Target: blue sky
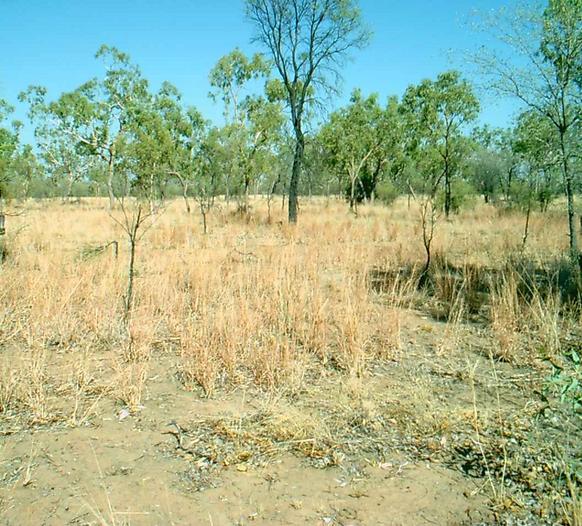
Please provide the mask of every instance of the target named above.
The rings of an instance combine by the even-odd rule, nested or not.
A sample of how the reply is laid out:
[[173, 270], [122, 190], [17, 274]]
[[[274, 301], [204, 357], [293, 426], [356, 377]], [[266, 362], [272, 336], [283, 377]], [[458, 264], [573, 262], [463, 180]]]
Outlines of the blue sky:
[[[102, 43], [113, 45], [130, 54], [133, 61], [138, 64], [155, 89], [165, 79], [173, 83], [183, 92], [185, 103], [196, 105], [209, 119], [220, 120], [221, 109], [207, 97], [209, 89], [208, 73], [219, 58], [237, 46], [249, 53], [257, 49], [251, 45], [252, 28], [244, 17], [244, 1], [238, 0], [0, 0], [0, 97], [17, 106], [16, 117], [25, 121], [25, 108], [17, 104], [17, 94], [32, 83], [47, 86], [50, 95], [55, 97], [102, 73], [102, 65], [92, 57]], [[338, 105], [345, 101], [353, 88], [360, 87], [364, 93], [379, 92], [383, 98], [391, 94], [401, 95], [407, 86], [451, 68], [463, 69], [462, 52], [477, 45], [479, 36], [469, 30], [465, 23], [472, 10], [487, 11], [508, 4], [501, 0], [360, 0], [363, 17], [374, 33], [370, 46], [362, 51], [356, 51], [343, 72], [343, 95], [333, 102]], [[508, 125], [515, 108], [511, 103], [484, 96], [481, 121], [496, 125]], [[27, 128], [23, 139], [31, 141], [31, 130]]]

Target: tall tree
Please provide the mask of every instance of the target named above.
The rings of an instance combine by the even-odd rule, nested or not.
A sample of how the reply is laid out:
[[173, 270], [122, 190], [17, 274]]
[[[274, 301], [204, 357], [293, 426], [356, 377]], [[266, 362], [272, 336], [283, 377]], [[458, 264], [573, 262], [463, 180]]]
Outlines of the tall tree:
[[357, 186], [361, 184], [360, 176], [362, 171], [375, 154], [381, 154], [382, 145], [385, 134], [383, 123], [383, 111], [378, 102], [378, 97], [375, 93], [365, 99], [359, 90], [355, 90], [351, 97], [349, 105], [333, 113], [320, 132], [320, 137], [328, 153], [326, 157], [333, 170], [339, 171], [348, 175], [350, 184], [349, 195], [350, 210], [357, 214], [357, 203], [356, 194]]
[[209, 96], [215, 101], [221, 99], [224, 105], [223, 113], [226, 124], [232, 124], [238, 122], [241, 103], [246, 96], [245, 91], [250, 81], [266, 77], [269, 73], [270, 66], [261, 54], [256, 54], [250, 59], [241, 51], [237, 48], [228, 54], [220, 58], [209, 74], [209, 79], [212, 89]]
[[23, 144], [16, 153], [11, 164], [11, 170], [14, 180], [14, 193], [21, 199], [26, 199], [30, 197], [38, 184], [42, 182], [44, 173], [32, 146], [28, 144]]
[[549, 122], [541, 117], [536, 112], [526, 111], [519, 115], [516, 126], [513, 132], [513, 149], [520, 161], [520, 170], [518, 174], [525, 185], [531, 189], [531, 196], [536, 198], [540, 206], [541, 212], [546, 211], [551, 201], [559, 192], [559, 174], [561, 162], [561, 155], [560, 146]]
[[16, 121], [10, 126], [4, 126], [3, 123], [13, 111], [13, 107], [0, 98], [0, 207], [2, 206], [2, 202], [11, 173], [11, 164], [18, 149], [19, 137], [20, 123]]
[[209, 74], [212, 88], [211, 97], [215, 100], [220, 98], [224, 105], [225, 125], [214, 138], [219, 138], [222, 145], [222, 160], [227, 162], [225, 175], [229, 193], [235, 193], [238, 200], [239, 211], [246, 213], [249, 209], [249, 193], [252, 185], [261, 174], [266, 163], [273, 152], [273, 147], [282, 131], [283, 123], [281, 102], [274, 98], [254, 94], [250, 85], [251, 80], [266, 79], [270, 71], [269, 65], [261, 54], [255, 54], [250, 60], [240, 50], [236, 50], [221, 58]]
[[115, 48], [104, 45], [98, 51], [95, 57], [104, 60], [106, 67], [105, 76], [101, 79], [92, 79], [73, 91], [63, 94], [55, 101], [47, 104], [43, 101], [47, 91], [40, 87], [32, 87], [20, 95], [21, 100], [27, 100], [31, 107], [32, 117], [45, 112], [49, 121], [55, 121], [59, 134], [68, 138], [69, 145], [85, 155], [98, 160], [106, 165], [106, 184], [111, 209], [115, 200], [115, 190], [114, 185], [117, 172], [123, 162], [123, 150], [131, 133], [131, 124], [136, 112], [149, 101], [148, 83], [142, 76], [138, 67], [130, 62], [129, 56]]
[[475, 188], [481, 192], [487, 202], [496, 197], [497, 193], [502, 193], [505, 206], [512, 206], [513, 186], [522, 160], [520, 156], [515, 150], [515, 130], [511, 129], [495, 128], [486, 125], [474, 129], [471, 135], [474, 146], [472, 155], [469, 164], [469, 173], [473, 181]]
[[574, 172], [579, 158], [582, 114], [582, 0], [550, 0], [543, 11], [530, 8], [521, 8], [504, 16], [497, 15], [495, 20], [485, 24], [485, 29], [506, 46], [497, 54], [482, 48], [474, 58], [491, 85], [499, 94], [514, 97], [530, 110], [536, 113], [552, 127], [559, 147], [560, 167], [567, 204], [569, 247], [572, 262], [582, 270], [582, 259], [579, 254], [575, 219], [574, 194], [576, 184], [581, 175]]
[[267, 49], [282, 83], [295, 137], [295, 147], [292, 171], [289, 186], [289, 222], [297, 223], [297, 208], [299, 183], [305, 147], [304, 120], [307, 106], [318, 89], [333, 90], [337, 83], [340, 69], [350, 49], [363, 47], [369, 39], [369, 34], [362, 23], [357, 0], [246, 0], [247, 16], [255, 27], [257, 41]]
[[200, 112], [195, 107], [183, 108], [181, 101], [181, 95], [175, 87], [166, 81], [154, 99], [153, 109], [153, 116], [161, 121], [158, 127], [159, 135], [158, 147], [162, 149], [161, 156], [163, 171], [167, 177], [177, 180], [182, 190], [182, 194], [188, 214], [190, 212], [189, 193], [199, 172], [197, 168], [197, 159], [205, 141], [207, 124]]
[[437, 170], [436, 177], [430, 176], [435, 181], [431, 191], [435, 191], [442, 180], [444, 186], [444, 208], [446, 217], [449, 217], [452, 207], [452, 179], [459, 171], [465, 150], [465, 142], [462, 134], [464, 126], [476, 118], [479, 111], [479, 103], [470, 84], [461, 78], [460, 74], [454, 70], [439, 75], [435, 81], [425, 80], [417, 86], [411, 86], [406, 90], [402, 103], [402, 109], [416, 135], [415, 140], [425, 148], [430, 148], [438, 160], [433, 168]]
[[93, 160], [91, 156], [87, 156], [84, 146], [70, 134], [72, 123], [70, 119], [72, 112], [77, 111], [81, 113], [85, 111], [79, 99], [65, 94], [55, 102], [46, 102], [46, 89], [39, 86], [30, 86], [27, 91], [20, 94], [20, 100], [29, 104], [28, 117], [35, 127], [34, 134], [36, 143], [40, 151], [40, 157], [53, 185], [59, 190], [63, 200], [71, 197], [74, 184], [88, 175]]

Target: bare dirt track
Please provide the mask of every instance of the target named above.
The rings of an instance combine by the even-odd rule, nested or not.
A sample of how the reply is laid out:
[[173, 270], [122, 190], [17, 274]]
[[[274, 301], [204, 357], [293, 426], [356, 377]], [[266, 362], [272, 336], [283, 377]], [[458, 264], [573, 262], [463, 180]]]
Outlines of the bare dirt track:
[[183, 524], [374, 524], [397, 525], [420, 524], [467, 524], [474, 499], [465, 497], [476, 488], [455, 472], [437, 467], [394, 462], [394, 468], [373, 466], [366, 468], [364, 473], [350, 473], [347, 467], [322, 470], [307, 466], [294, 457], [283, 457], [262, 468], [225, 468], [213, 483], [218, 486], [199, 492], [191, 491], [187, 482], [182, 481], [185, 469], [184, 460], [164, 457], [150, 442], [159, 439], [159, 433], [128, 430], [130, 424], [105, 426], [100, 432], [84, 431], [37, 436], [34, 441], [23, 440], [4, 449], [3, 456], [10, 459], [8, 465], [18, 471], [24, 462], [23, 478], [15, 480], [16, 486], [4, 491], [5, 499], [4, 524]]
[[[206, 419], [241, 419], [246, 414], [255, 415], [265, 395], [236, 392], [223, 399], [207, 401], [192, 393], [185, 393], [161, 371], [157, 378], [150, 379], [143, 410], [134, 416], [127, 416], [113, 403], [102, 404], [100, 418], [77, 428], [60, 427], [19, 432], [2, 437], [2, 504], [4, 524], [221, 524], [375, 524], [396, 525], [429, 524], [473, 524], [483, 513], [483, 500], [477, 496], [478, 485], [452, 470], [430, 461], [411, 460], [407, 454], [393, 449], [384, 462], [365, 457], [345, 459], [337, 465], [324, 468], [313, 467], [306, 459], [275, 448], [271, 451], [255, 451], [244, 438], [233, 437], [234, 447], [217, 447], [214, 459], [211, 452], [197, 454], [190, 444], [197, 435], [209, 445], [213, 440], [196, 428]], [[286, 411], [284, 403], [270, 401], [271, 413]], [[180, 422], [181, 438], [173, 421]]]

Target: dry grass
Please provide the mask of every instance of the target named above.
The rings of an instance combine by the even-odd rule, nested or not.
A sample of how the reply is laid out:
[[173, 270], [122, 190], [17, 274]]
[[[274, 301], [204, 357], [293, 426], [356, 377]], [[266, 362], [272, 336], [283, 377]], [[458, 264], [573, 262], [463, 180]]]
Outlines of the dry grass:
[[[113, 399], [133, 413], [141, 410], [156, 363], [169, 356], [180, 387], [211, 397], [225, 390], [249, 386], [282, 396], [301, 397], [304, 390], [337, 374], [345, 387], [335, 400], [351, 416], [337, 425], [374, 430], [382, 403], [365, 394], [365, 379], [377, 364], [398, 362], [407, 343], [404, 319], [411, 309], [447, 320], [440, 340], [431, 337], [429, 325], [424, 339], [436, 348], [434, 359], [453, 375], [470, 385], [475, 383], [473, 365], [448, 363], [462, 354], [468, 315], [477, 315], [484, 332], [483, 353], [503, 362], [540, 368], [540, 358], [558, 358], [566, 324], [558, 294], [535, 294], [526, 302], [520, 296], [517, 275], [503, 271], [505, 263], [520, 248], [523, 216], [503, 213], [484, 205], [438, 225], [434, 252], [446, 256], [447, 265], [434, 273], [432, 291], [417, 292], [414, 269], [424, 258], [418, 212], [401, 201], [389, 208], [377, 206], [363, 208], [358, 219], [350, 216], [344, 203], [317, 199], [303, 202], [299, 226], [290, 228], [276, 212], [268, 224], [266, 204], [257, 198], [249, 218], [237, 217], [224, 204], [210, 214], [209, 235], [203, 235], [200, 217], [186, 215], [179, 202], [170, 203], [138, 248], [134, 309], [128, 326], [124, 326], [123, 295], [125, 291], [127, 246], [121, 230], [108, 216], [105, 201], [87, 200], [75, 206], [44, 202], [26, 202], [24, 214], [14, 218], [5, 239], [9, 254], [0, 271], [0, 413], [7, 421], [29, 426], [63, 422], [76, 427], [87, 423], [106, 399]], [[430, 437], [450, 435], [460, 422], [470, 422], [474, 429], [498, 425], [494, 418], [486, 422], [480, 412], [471, 414], [472, 401], [460, 408], [444, 407], [427, 382], [413, 377], [403, 391], [387, 394], [395, 421]], [[305, 448], [333, 441], [332, 432], [304, 415], [291, 411], [268, 418], [265, 432], [280, 442], [291, 442]], [[550, 258], [564, 252], [564, 217], [533, 215], [528, 251]], [[118, 259], [111, 250], [91, 250], [117, 240], [121, 245]], [[484, 273], [498, 269], [484, 292]], [[569, 507], [580, 507], [575, 497]]]
[[[10, 229], [19, 233], [15, 238], [6, 237], [10, 255], [2, 268], [0, 302], [0, 341], [4, 347], [25, 349], [18, 366], [3, 374], [0, 400], [4, 409], [19, 399], [40, 421], [47, 418], [48, 387], [45, 368], [59, 354], [86, 356], [93, 351], [114, 351], [108, 374], [115, 375], [120, 400], [137, 408], [152, 354], [168, 348], [176, 349], [177, 369], [185, 386], [199, 385], [209, 397], [217, 387], [251, 381], [268, 388], [284, 386], [294, 389], [322, 363], [356, 376], [362, 375], [371, 359], [388, 357], [400, 348], [401, 311], [411, 304], [415, 280], [401, 276], [394, 279], [379, 301], [369, 290], [368, 275], [372, 268], [397, 269], [423, 260], [417, 215], [402, 202], [389, 209], [378, 207], [365, 209], [357, 220], [348, 215], [342, 202], [315, 200], [305, 203], [298, 228], [282, 225], [282, 217], [267, 225], [264, 203], [256, 201], [251, 219], [237, 218], [224, 205], [211, 216], [210, 235], [203, 236], [198, 216], [186, 216], [178, 202], [171, 204], [139, 248], [135, 311], [127, 334], [122, 321], [122, 300], [125, 284], [125, 240], [119, 227], [108, 218], [103, 201], [89, 200], [75, 206], [52, 203], [27, 203], [25, 214], [16, 218]], [[519, 246], [521, 215], [499, 215], [493, 208], [482, 206], [440, 226], [434, 250], [459, 265], [491, 266], [500, 263]], [[559, 301], [536, 296], [525, 314], [518, 298], [516, 278], [508, 274], [495, 284], [491, 300], [491, 328], [497, 343], [494, 355], [510, 362], [523, 346], [524, 323], [540, 337], [548, 356], [559, 351]], [[435, 293], [454, 327], [467, 311], [466, 289], [471, 286], [470, 271], [459, 281], [444, 277], [437, 279]], [[555, 244], [563, 225], [561, 217], [549, 220], [533, 219], [530, 250], [550, 255], [564, 248]], [[118, 260], [110, 250], [93, 253], [86, 247], [99, 247], [117, 239], [123, 247]], [[25, 392], [16, 388], [18, 374], [30, 378]], [[88, 380], [75, 380], [77, 396]]]

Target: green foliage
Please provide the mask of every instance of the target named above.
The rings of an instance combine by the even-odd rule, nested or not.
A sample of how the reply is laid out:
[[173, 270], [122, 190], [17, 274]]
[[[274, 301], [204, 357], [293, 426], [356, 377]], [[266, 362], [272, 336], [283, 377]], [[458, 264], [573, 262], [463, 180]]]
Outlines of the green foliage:
[[524, 209], [530, 206], [530, 201], [537, 201], [542, 211], [546, 210], [553, 199], [564, 190], [560, 182], [560, 148], [549, 122], [532, 111], [526, 111], [519, 116], [516, 127], [513, 131], [513, 149], [520, 162], [520, 169], [517, 174], [516, 188], [512, 188], [510, 193], [514, 203]]
[[[461, 210], [473, 207], [475, 203], [476, 193], [475, 189], [470, 182], [460, 179], [455, 179], [451, 184], [451, 212], [456, 213], [460, 212]], [[445, 193], [442, 188], [437, 194], [436, 199], [436, 206], [439, 208], [444, 208], [445, 204]]]
[[[582, 147], [581, 138], [582, 100], [580, 96], [582, 85], [582, 0], [549, 0], [542, 11], [539, 5], [531, 6], [522, 5], [509, 16], [496, 17], [489, 30], [502, 43], [506, 45], [507, 56], [491, 53], [483, 49], [475, 56], [475, 60], [489, 79], [491, 87], [504, 96], [510, 95], [526, 106], [528, 111], [538, 117], [538, 124], [541, 129], [547, 127], [550, 132], [549, 141], [559, 147], [555, 150], [566, 198], [566, 209], [568, 220], [569, 252], [571, 261], [582, 269], [578, 245], [578, 236], [574, 208], [574, 195], [579, 179], [579, 152]], [[555, 156], [553, 150], [545, 153], [551, 158]]]
[[519, 156], [514, 152], [512, 131], [486, 126], [474, 128], [471, 136], [472, 146], [470, 155], [467, 164], [467, 171], [468, 177], [477, 192], [484, 197], [486, 202], [497, 202], [502, 194], [508, 202], [516, 168], [519, 162]]
[[16, 121], [9, 126], [5, 126], [3, 123], [13, 111], [13, 107], [0, 98], [0, 199], [8, 194], [9, 189], [13, 174], [11, 167], [18, 149], [19, 143], [19, 137], [20, 123]]
[[210, 94], [213, 100], [221, 99], [224, 105], [224, 115], [227, 123], [236, 122], [239, 118], [239, 109], [241, 101], [241, 94], [250, 81], [267, 77], [271, 66], [261, 54], [256, 54], [250, 59], [241, 51], [237, 48], [230, 53], [221, 58], [211, 71], [208, 79], [213, 89]]
[[138, 67], [130, 62], [129, 56], [113, 47], [102, 46], [95, 56], [106, 64], [104, 77], [89, 80], [76, 89], [50, 102], [46, 100], [47, 90], [34, 85], [20, 95], [20, 100], [29, 104], [29, 117], [35, 125], [35, 137], [41, 153], [41, 159], [54, 188], [59, 188], [64, 198], [89, 192], [91, 187], [102, 184], [107, 188], [111, 207], [115, 197], [122, 197], [131, 193], [146, 193], [151, 199], [155, 189], [160, 189], [166, 176], [164, 163], [168, 163], [170, 137], [165, 127], [164, 118], [170, 110], [163, 103], [174, 97], [179, 99], [179, 94], [168, 83], [163, 85], [157, 98], [150, 94], [147, 81], [143, 78]]
[[320, 132], [320, 139], [327, 153], [326, 157], [330, 170], [348, 175], [348, 196], [352, 205], [356, 195], [360, 174], [363, 168], [370, 160], [373, 155], [380, 154], [383, 135], [383, 127], [382, 123], [383, 113], [382, 109], [378, 103], [378, 97], [375, 93], [365, 99], [358, 89], [352, 95], [349, 105], [333, 113], [329, 120]]
[[381, 107], [376, 94], [364, 98], [359, 90], [355, 90], [348, 105], [333, 113], [328, 121], [321, 129], [318, 137], [325, 151], [325, 163], [329, 172], [334, 173], [339, 182], [345, 182], [346, 195], [352, 207], [357, 203], [372, 197], [380, 180], [388, 173], [395, 176], [402, 167], [402, 123], [398, 110], [397, 99], [390, 98], [385, 109]]
[[393, 182], [389, 181], [381, 181], [376, 188], [376, 198], [382, 203], [386, 205], [392, 204], [401, 194], [398, 188]]
[[442, 182], [445, 186], [445, 207], [447, 214], [452, 207], [451, 181], [459, 173], [468, 156], [469, 146], [462, 134], [463, 127], [477, 117], [480, 106], [471, 86], [467, 81], [463, 80], [457, 71], [449, 71], [439, 75], [435, 81], [425, 80], [417, 86], [411, 86], [406, 90], [401, 106], [401, 111], [406, 122], [407, 138], [407, 151], [410, 162], [415, 164], [417, 172], [424, 175], [424, 194], [431, 196], [435, 195]]
[[546, 393], [550, 393], [558, 397], [561, 403], [567, 405], [574, 411], [579, 411], [582, 407], [582, 361], [577, 351], [573, 349], [566, 354], [564, 363], [561, 367], [552, 362], [552, 373], [546, 380], [545, 387]]
[[212, 96], [214, 100], [221, 99], [224, 104], [225, 126], [212, 132], [205, 147], [205, 174], [200, 176], [207, 181], [203, 185], [206, 189], [210, 183], [215, 189], [222, 180], [227, 194], [237, 196], [241, 210], [248, 209], [247, 197], [251, 189], [262, 178], [267, 180], [276, 168], [276, 150], [282, 141], [284, 119], [281, 99], [274, 91], [277, 85], [267, 79], [266, 86], [267, 96], [250, 93], [249, 81], [265, 78], [269, 71], [268, 64], [260, 54], [249, 59], [237, 49], [219, 60], [211, 72], [210, 79], [214, 90]]

